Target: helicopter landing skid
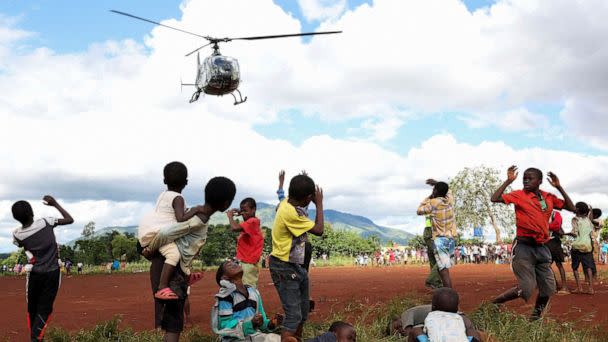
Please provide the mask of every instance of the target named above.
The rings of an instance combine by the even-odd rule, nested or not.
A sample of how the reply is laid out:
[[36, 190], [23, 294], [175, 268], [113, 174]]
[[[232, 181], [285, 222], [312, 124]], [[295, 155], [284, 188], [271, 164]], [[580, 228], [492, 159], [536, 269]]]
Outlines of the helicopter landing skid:
[[234, 94], [234, 92], [230, 93], [233, 97], [235, 101], [234, 104], [234, 105], [238, 105], [243, 103], [247, 101], [247, 97], [246, 97], [243, 99], [242, 95], [238, 89], [234, 90], [238, 93], [239, 97], [240, 100], [237, 100], [237, 98]]
[[195, 91], [197, 92], [194, 92], [190, 100], [189, 99], [189, 103], [192, 103], [198, 100], [200, 96], [201, 92], [199, 91]]

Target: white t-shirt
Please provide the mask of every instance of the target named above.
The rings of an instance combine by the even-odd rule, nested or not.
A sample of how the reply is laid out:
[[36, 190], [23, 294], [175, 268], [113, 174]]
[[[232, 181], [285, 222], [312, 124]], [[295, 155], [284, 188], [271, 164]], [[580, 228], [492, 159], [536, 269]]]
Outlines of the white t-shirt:
[[462, 316], [456, 313], [445, 312], [441, 311], [433, 311], [429, 313], [424, 322], [424, 331], [427, 335], [430, 342], [468, 342], [465, 325]]
[[177, 221], [173, 207], [173, 201], [177, 196], [181, 197], [181, 194], [173, 191], [163, 191], [159, 196], [154, 210], [144, 216], [140, 223], [138, 231], [138, 237], [141, 245], [144, 247], [148, 245], [161, 228], [175, 224]]

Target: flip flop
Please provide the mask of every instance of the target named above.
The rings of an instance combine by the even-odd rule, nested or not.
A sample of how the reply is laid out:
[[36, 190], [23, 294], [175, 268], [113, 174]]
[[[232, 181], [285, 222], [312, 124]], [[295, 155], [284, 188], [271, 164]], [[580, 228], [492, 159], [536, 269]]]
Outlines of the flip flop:
[[177, 300], [178, 296], [168, 287], [167, 287], [157, 291], [154, 295], [155, 299], [166, 300]]
[[193, 272], [189, 275], [188, 284], [189, 286], [199, 281], [203, 278], [203, 273], [197, 272]]

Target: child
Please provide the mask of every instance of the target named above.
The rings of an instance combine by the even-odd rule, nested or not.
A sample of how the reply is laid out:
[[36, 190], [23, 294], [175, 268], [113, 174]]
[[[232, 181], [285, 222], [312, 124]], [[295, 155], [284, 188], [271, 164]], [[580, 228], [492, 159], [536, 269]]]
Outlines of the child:
[[341, 321], [337, 321], [332, 323], [327, 333], [325, 333], [312, 339], [307, 340], [306, 342], [356, 342], [356, 332], [354, 328], [351, 324]]
[[267, 334], [280, 325], [283, 317], [277, 314], [272, 320], [268, 319], [263, 308], [262, 299], [257, 289], [243, 283], [244, 270], [238, 263], [231, 261], [226, 261], [219, 266], [216, 275], [216, 282], [220, 287], [212, 312], [212, 330], [221, 337], [221, 341], [281, 341], [280, 336], [275, 334]]
[[449, 187], [447, 183], [442, 182], [438, 182], [432, 179], [427, 179], [427, 184], [433, 186], [432, 194], [421, 203], [417, 211], [417, 215], [426, 215], [430, 216], [432, 225], [432, 235], [434, 243], [433, 250], [435, 257], [440, 278], [444, 287], [452, 287], [451, 277], [448, 269], [452, 267], [452, 259], [454, 256], [456, 229], [454, 214], [454, 201], [452, 196], [449, 192]]
[[433, 291], [431, 310], [424, 319], [424, 327], [412, 327], [409, 331], [409, 341], [432, 342], [452, 341], [457, 342], [481, 341], [480, 334], [474, 329], [470, 320], [464, 316], [458, 313], [459, 297], [455, 290], [444, 287]]
[[[228, 219], [232, 230], [240, 233], [237, 243], [237, 252], [236, 257], [241, 263], [243, 270], [243, 283], [251, 286], [257, 288], [259, 272], [259, 264], [264, 244], [264, 236], [260, 227], [260, 220], [255, 216], [257, 206], [256, 201], [252, 198], [246, 198], [240, 202], [240, 210], [236, 209], [232, 209], [227, 212]], [[233, 218], [240, 214], [243, 218], [243, 222], [239, 224]]]
[[563, 266], [564, 256], [561, 238], [564, 234], [562, 227], [562, 218], [559, 212], [554, 210], [551, 216], [549, 226], [549, 230], [551, 238], [547, 244], [551, 254], [552, 260], [556, 265], [560, 274], [561, 280], [561, 285], [558, 291], [558, 294], [569, 294], [566, 282], [566, 277], [565, 270]]
[[[163, 171], [164, 177], [164, 182], [167, 186], [167, 190], [162, 192], [159, 196], [154, 210], [143, 218], [138, 230], [139, 241], [143, 249], [142, 254], [148, 258], [153, 251], [150, 247], [151, 242], [158, 233], [161, 228], [170, 226], [178, 222], [183, 222], [187, 221], [193, 217], [199, 212], [200, 208], [196, 207], [186, 212], [185, 207], [185, 202], [181, 194], [187, 183], [187, 168], [182, 162], [171, 162], [165, 166]], [[155, 298], [163, 300], [173, 300], [177, 299], [177, 295], [168, 287], [169, 280], [176, 266], [180, 260], [180, 254], [176, 244], [172, 242], [162, 246], [159, 246], [158, 250], [165, 259], [165, 263], [162, 272], [158, 291], [154, 294]], [[201, 278], [203, 274], [197, 273], [190, 274], [190, 270], [186, 268], [185, 273], [190, 276], [190, 283], [193, 283]]]
[[[177, 296], [177, 300], [169, 301], [155, 301], [155, 324], [159, 325], [165, 332], [165, 341], [178, 341], [184, 325], [184, 308], [187, 295], [188, 279], [185, 275], [193, 260], [199, 253], [206, 241], [209, 217], [217, 211], [225, 211], [230, 205], [236, 193], [236, 188], [233, 182], [225, 177], [213, 177], [205, 187], [205, 203], [198, 207], [197, 213], [187, 221], [178, 223], [161, 229], [150, 243], [149, 248], [156, 251], [159, 247], [174, 241], [179, 251], [180, 257], [180, 268], [175, 271], [170, 282], [172, 289]], [[157, 292], [160, 286], [160, 278], [164, 267], [162, 258], [153, 255], [150, 270], [150, 277], [153, 293]]]
[[44, 204], [56, 208], [63, 217], [59, 219], [50, 217], [35, 220], [31, 205], [25, 201], [15, 202], [12, 207], [13, 217], [23, 225], [13, 231], [14, 242], [17, 246], [22, 247], [29, 251], [33, 256], [32, 260], [33, 264], [31, 270], [28, 274], [26, 283], [27, 289], [28, 325], [32, 341], [42, 341], [45, 330], [51, 317], [54, 301], [60, 285], [60, 272], [58, 260], [58, 249], [53, 228], [59, 225], [73, 224], [74, 220], [67, 211], [63, 209], [52, 196], [46, 195], [43, 199]]
[[[577, 288], [576, 293], [594, 294], [593, 284], [592, 265], [594, 263], [593, 252], [593, 225], [589, 217], [588, 217], [590, 210], [587, 204], [583, 202], [577, 202], [575, 206], [576, 208], [576, 215], [572, 220], [572, 232], [568, 234], [575, 238], [572, 243], [571, 252], [572, 266]], [[578, 266], [582, 263], [583, 267], [583, 271], [588, 287], [587, 291], [583, 292], [579, 281]]]
[[554, 209], [565, 209], [574, 212], [574, 206], [570, 198], [562, 187], [558, 178], [555, 174], [549, 171], [549, 183], [560, 192], [564, 200], [559, 199], [554, 195], [539, 189], [542, 179], [542, 172], [535, 168], [530, 168], [525, 171], [523, 177], [523, 190], [518, 190], [505, 194], [504, 192], [517, 177], [517, 166], [511, 166], [507, 172], [507, 180], [495, 191], [490, 200], [495, 203], [514, 204], [516, 219], [516, 237], [512, 251], [512, 269], [518, 281], [518, 285], [508, 290], [493, 300], [496, 305], [521, 297], [528, 302], [535, 288], [539, 290], [532, 316], [533, 319], [539, 319], [550, 298], [556, 289], [554, 275], [551, 269], [551, 253], [545, 244], [549, 239], [549, 220]]
[[[306, 232], [321, 236], [324, 230], [323, 201], [323, 192], [314, 182], [308, 175], [297, 175], [291, 179], [289, 187], [289, 197], [279, 204], [272, 230], [272, 250], [269, 262], [271, 276], [278, 293], [285, 312], [285, 321], [283, 322], [282, 339], [286, 340], [289, 336], [301, 339], [303, 324], [307, 318], [310, 309], [308, 271], [302, 266], [305, 262], [305, 250]], [[296, 207], [307, 207], [311, 201], [316, 204], [316, 217], [314, 222], [297, 211]]]

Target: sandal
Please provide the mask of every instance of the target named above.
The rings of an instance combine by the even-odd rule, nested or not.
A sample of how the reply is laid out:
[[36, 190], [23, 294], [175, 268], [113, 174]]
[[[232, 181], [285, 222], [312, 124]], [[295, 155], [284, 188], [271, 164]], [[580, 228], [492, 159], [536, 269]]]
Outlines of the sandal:
[[195, 283], [199, 281], [203, 278], [203, 273], [197, 272], [192, 272], [189, 276], [188, 282], [188, 286], [190, 286]]
[[168, 287], [167, 287], [157, 291], [154, 295], [155, 299], [166, 300], [177, 300], [178, 296]]

